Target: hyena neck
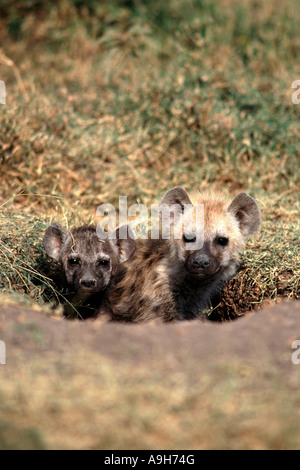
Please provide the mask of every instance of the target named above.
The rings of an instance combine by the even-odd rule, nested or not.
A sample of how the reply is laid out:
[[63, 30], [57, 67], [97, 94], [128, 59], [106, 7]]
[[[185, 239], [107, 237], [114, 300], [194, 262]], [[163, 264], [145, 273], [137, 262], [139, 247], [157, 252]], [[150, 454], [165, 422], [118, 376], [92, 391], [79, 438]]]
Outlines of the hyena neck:
[[201, 310], [203, 310], [209, 306], [212, 296], [222, 287], [222, 281], [219, 277], [210, 282], [197, 279], [187, 274], [185, 277], [184, 282], [178, 285], [174, 285], [173, 292], [176, 304], [176, 309], [181, 320], [197, 318], [199, 315]]
[[181, 319], [186, 319], [197, 318], [201, 310], [208, 308], [211, 304], [211, 301], [214, 296], [220, 292], [224, 282], [231, 278], [237, 270], [239, 263], [238, 259], [234, 262], [232, 261], [230, 265], [222, 269], [212, 278], [206, 278], [200, 279], [188, 273], [186, 269], [182, 270], [181, 277], [173, 278], [172, 287], [173, 293], [176, 303], [176, 307], [178, 314]]
[[64, 304], [64, 316], [68, 318], [72, 318], [83, 319], [90, 318], [94, 317], [97, 305], [102, 302], [104, 296], [104, 292], [93, 293], [95, 294], [85, 293], [77, 293], [71, 297], [71, 299]]

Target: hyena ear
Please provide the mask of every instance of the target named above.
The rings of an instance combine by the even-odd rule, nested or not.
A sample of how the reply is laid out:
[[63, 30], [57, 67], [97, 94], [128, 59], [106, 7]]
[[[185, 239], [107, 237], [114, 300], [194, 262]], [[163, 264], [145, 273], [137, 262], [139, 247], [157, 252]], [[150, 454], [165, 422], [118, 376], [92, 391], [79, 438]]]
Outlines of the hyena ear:
[[238, 220], [240, 229], [244, 239], [256, 233], [260, 226], [261, 222], [261, 215], [260, 210], [256, 202], [252, 197], [245, 193], [241, 192], [235, 197], [228, 208], [228, 212], [234, 215], [234, 217]]
[[178, 204], [182, 209], [184, 208], [184, 204], [192, 204], [192, 203], [185, 189], [181, 187], [176, 187], [170, 190], [165, 194], [160, 202], [160, 204], [166, 204], [170, 206], [174, 204]]
[[135, 251], [136, 247], [136, 242], [134, 234], [132, 230], [128, 225], [124, 225], [116, 230], [113, 237], [110, 240], [117, 252], [119, 257], [120, 263], [124, 262], [131, 258]]
[[71, 236], [68, 230], [64, 229], [61, 225], [57, 223], [53, 223], [52, 225], [48, 227], [44, 235], [43, 242], [44, 247], [47, 254], [58, 262], [60, 258], [62, 246]]
[[[184, 205], [193, 205], [185, 189], [181, 187], [175, 187], [167, 192], [163, 197], [159, 205], [159, 212], [160, 220], [164, 223], [168, 223], [171, 211], [171, 216], [172, 224], [176, 224], [180, 219], [183, 214], [184, 210]], [[164, 206], [168, 206], [168, 210], [164, 211]], [[164, 219], [164, 215], [166, 215], [166, 220]]]

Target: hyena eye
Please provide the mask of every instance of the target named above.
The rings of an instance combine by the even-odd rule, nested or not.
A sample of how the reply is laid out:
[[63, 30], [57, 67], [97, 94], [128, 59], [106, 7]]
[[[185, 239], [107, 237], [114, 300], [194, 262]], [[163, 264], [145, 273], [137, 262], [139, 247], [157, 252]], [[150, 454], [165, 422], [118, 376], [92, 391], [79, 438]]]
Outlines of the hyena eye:
[[73, 257], [68, 259], [68, 263], [71, 267], [72, 266], [80, 265], [80, 259], [78, 258]]
[[219, 245], [224, 246], [228, 245], [229, 240], [227, 239], [229, 238], [223, 237], [218, 237], [217, 240], [216, 240]]
[[108, 267], [107, 266], [109, 265], [110, 261], [107, 259], [103, 259], [98, 261], [99, 265], [104, 266]]
[[183, 234], [183, 241], [186, 243], [194, 243], [196, 240], [196, 236], [193, 234]]

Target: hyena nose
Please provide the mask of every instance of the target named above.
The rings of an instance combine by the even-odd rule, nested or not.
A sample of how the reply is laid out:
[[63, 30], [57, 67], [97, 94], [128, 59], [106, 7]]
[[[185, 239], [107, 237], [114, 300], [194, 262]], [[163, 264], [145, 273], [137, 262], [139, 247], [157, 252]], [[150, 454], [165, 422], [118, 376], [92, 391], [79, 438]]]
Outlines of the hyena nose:
[[95, 287], [96, 285], [96, 280], [94, 279], [81, 279], [80, 282], [81, 286], [88, 288]]
[[195, 257], [192, 263], [194, 269], [205, 269], [209, 267], [210, 265], [210, 260], [208, 256], [204, 254], [203, 255], [199, 255]]

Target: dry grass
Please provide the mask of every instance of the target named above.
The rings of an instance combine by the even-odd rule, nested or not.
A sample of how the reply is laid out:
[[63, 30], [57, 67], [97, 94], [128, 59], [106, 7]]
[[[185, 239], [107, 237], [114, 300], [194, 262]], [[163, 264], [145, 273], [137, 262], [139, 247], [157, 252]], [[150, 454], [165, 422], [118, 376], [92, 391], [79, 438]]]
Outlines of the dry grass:
[[[245, 287], [246, 297], [238, 302], [235, 294], [231, 292], [231, 310], [244, 311], [268, 297], [299, 297], [299, 254], [299, 129], [297, 125], [299, 107], [291, 104], [291, 83], [297, 76], [294, 60], [300, 47], [295, 28], [298, 12], [291, 2], [222, 2], [219, 8], [215, 2], [191, 2], [189, 11], [174, 0], [167, 6], [154, 2], [151, 9], [134, 1], [127, 10], [117, 2], [96, 6], [92, 1], [89, 5], [92, 16], [68, 2], [52, 9], [47, 2], [36, 14], [28, 5], [24, 19], [21, 3], [14, 17], [5, 2], [1, 30], [2, 45], [0, 74], [7, 87], [7, 106], [1, 106], [1, 128], [0, 149], [2, 213], [1, 224], [2, 254], [6, 238], [5, 250], [17, 250], [20, 257], [7, 268], [7, 256], [1, 256], [1, 285], [14, 290], [23, 290], [35, 299], [41, 299], [31, 281], [40, 267], [36, 259], [42, 256], [39, 241], [47, 224], [55, 218], [71, 225], [80, 220], [93, 221], [98, 204], [105, 202], [117, 204], [119, 195], [127, 195], [129, 204], [137, 201], [147, 204], [157, 201], [166, 190], [175, 185], [184, 185], [186, 189], [211, 187], [220, 188], [233, 195], [244, 189], [259, 200], [265, 222], [261, 232], [245, 255], [243, 271], [231, 284], [236, 292]], [[291, 256], [281, 257], [282, 249], [288, 245]], [[25, 276], [20, 274], [20, 263], [30, 269]], [[25, 233], [27, 250], [20, 251]], [[34, 242], [37, 250], [32, 253], [29, 242]], [[279, 29], [284, 33], [278, 42]]]

